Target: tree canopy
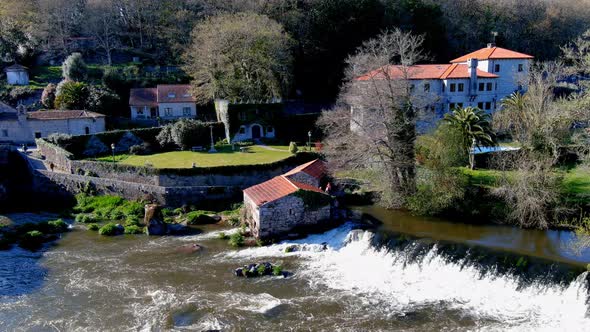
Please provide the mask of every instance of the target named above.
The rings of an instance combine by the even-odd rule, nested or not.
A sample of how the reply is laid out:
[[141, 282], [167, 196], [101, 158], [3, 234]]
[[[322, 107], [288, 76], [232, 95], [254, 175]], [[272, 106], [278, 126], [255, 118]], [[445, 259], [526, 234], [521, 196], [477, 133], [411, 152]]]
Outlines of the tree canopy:
[[263, 100], [280, 99], [285, 93], [291, 81], [291, 66], [292, 62], [291, 51], [292, 41], [281, 25], [275, 21], [263, 15], [245, 13], [217, 15], [207, 19], [194, 28], [192, 42], [184, 57], [186, 64], [186, 72], [192, 76], [194, 94], [199, 102], [206, 103], [218, 99], [243, 100]]

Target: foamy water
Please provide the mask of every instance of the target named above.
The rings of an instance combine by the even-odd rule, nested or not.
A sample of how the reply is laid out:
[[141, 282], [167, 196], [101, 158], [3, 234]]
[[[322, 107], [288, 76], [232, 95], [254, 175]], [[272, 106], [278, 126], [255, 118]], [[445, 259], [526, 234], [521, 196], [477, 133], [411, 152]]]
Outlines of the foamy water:
[[[298, 277], [308, 279], [311, 286], [319, 291], [327, 288], [333, 291], [334, 296], [351, 296], [358, 300], [358, 305], [373, 308], [374, 314], [395, 317], [427, 307], [444, 307], [448, 310], [456, 310], [477, 321], [485, 322], [476, 330], [551, 331], [590, 331], [590, 320], [588, 316], [586, 272], [565, 287], [535, 283], [522, 287], [514, 276], [504, 276], [491, 272], [483, 276], [477, 268], [463, 262], [450, 262], [437, 253], [437, 247], [432, 248], [423, 259], [416, 261], [407, 260], [403, 251], [392, 251], [385, 249], [376, 249], [371, 243], [373, 235], [370, 231], [353, 231], [350, 224], [320, 235], [311, 236], [304, 240], [287, 242], [263, 248], [251, 248], [224, 255], [231, 257], [271, 258], [298, 255], [303, 258], [302, 265], [296, 272]], [[330, 243], [326, 250], [305, 250], [286, 254], [283, 249], [293, 244], [299, 244], [302, 248], [315, 247], [324, 242]]]

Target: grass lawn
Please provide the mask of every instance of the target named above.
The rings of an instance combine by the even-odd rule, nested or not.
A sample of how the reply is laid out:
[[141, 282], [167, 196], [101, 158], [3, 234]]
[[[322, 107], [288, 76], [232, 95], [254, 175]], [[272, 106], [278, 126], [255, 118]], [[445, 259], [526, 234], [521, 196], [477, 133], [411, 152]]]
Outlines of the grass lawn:
[[[270, 150], [257, 146], [250, 146], [247, 152], [232, 151], [230, 146], [221, 149], [216, 153], [201, 152], [181, 151], [168, 152], [144, 156], [130, 155], [117, 155], [115, 159], [118, 163], [137, 166], [144, 166], [150, 164], [156, 168], [191, 168], [193, 163], [200, 167], [208, 167], [232, 165], [241, 165], [264, 164], [281, 160], [291, 156], [286, 146], [273, 146], [274, 149], [280, 149], [280, 151]], [[112, 161], [112, 157], [104, 157], [97, 159], [101, 161]]]

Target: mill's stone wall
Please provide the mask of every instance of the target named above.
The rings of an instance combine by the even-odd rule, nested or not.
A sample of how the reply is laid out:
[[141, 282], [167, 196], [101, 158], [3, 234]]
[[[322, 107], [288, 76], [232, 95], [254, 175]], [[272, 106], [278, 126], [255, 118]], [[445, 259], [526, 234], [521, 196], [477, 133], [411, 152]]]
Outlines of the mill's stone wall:
[[319, 179], [308, 174], [304, 172], [297, 172], [297, 173], [286, 176], [293, 181], [307, 184], [317, 188], [320, 186], [320, 181]]
[[317, 225], [323, 221], [330, 220], [331, 214], [331, 206], [328, 204], [315, 210], [307, 209], [302, 199], [294, 195], [289, 195], [258, 207], [245, 194], [245, 207], [252, 233], [255, 237], [262, 238], [269, 238], [286, 234], [293, 230], [296, 227]]

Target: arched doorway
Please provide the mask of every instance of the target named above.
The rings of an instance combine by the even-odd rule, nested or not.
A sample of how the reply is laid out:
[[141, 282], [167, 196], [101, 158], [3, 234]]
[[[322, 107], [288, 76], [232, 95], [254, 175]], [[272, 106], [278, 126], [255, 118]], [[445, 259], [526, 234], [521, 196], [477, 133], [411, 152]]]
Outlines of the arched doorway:
[[88, 135], [90, 134], [90, 128], [89, 127], [85, 127], [85, 134]]
[[252, 139], [257, 139], [261, 138], [261, 126], [257, 125], [253, 125], [251, 129], [252, 135]]

